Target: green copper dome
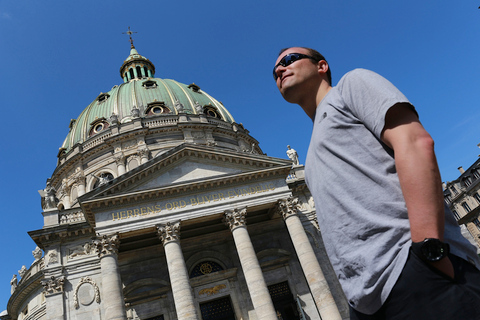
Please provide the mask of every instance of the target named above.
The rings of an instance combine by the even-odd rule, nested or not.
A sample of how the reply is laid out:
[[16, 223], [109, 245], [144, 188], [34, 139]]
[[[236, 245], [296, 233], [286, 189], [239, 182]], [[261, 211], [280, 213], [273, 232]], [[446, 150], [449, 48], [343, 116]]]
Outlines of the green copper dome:
[[132, 46], [130, 54], [124, 62], [119, 71], [125, 83], [114, 87], [108, 92], [102, 93], [89, 105], [83, 111], [77, 119], [70, 121], [70, 130], [61, 148], [61, 152], [68, 152], [74, 145], [83, 143], [90, 139], [94, 139], [97, 134], [104, 133], [114, 124], [119, 125], [130, 122], [135, 118], [160, 118], [168, 116], [186, 114], [186, 115], [203, 114], [231, 124], [234, 123], [234, 119], [225, 107], [218, 101], [194, 84], [186, 85], [173, 80], [167, 79], [154, 78], [155, 67], [148, 59], [138, 54], [137, 50]]

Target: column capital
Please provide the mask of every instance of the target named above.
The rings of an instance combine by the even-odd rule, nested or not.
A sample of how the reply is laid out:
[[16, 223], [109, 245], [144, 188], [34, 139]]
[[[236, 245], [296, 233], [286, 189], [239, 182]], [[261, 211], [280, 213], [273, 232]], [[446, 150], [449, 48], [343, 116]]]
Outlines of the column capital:
[[122, 151], [114, 153], [113, 157], [117, 165], [124, 164], [125, 159], [126, 157]]
[[56, 276], [51, 276], [48, 280], [46, 279], [41, 281], [41, 283], [44, 288], [46, 296], [52, 295], [54, 294], [63, 292], [63, 288], [65, 280], [65, 276], [55, 277]]
[[180, 239], [180, 221], [176, 222], [173, 223], [169, 222], [165, 224], [163, 224], [157, 225], [157, 233], [159, 237], [163, 244], [164, 245], [172, 241], [179, 241]]
[[293, 215], [296, 215], [300, 207], [299, 201], [297, 197], [289, 196], [291, 197], [289, 197], [285, 199], [281, 199], [277, 201], [276, 210], [278, 213], [282, 215], [283, 219], [287, 219], [289, 217]]
[[225, 211], [224, 216], [224, 221], [225, 223], [230, 229], [232, 232], [236, 227], [246, 226], [246, 221], [247, 207], [243, 207], [245, 208], [236, 208], [232, 210], [229, 210]]
[[100, 235], [93, 240], [93, 245], [99, 257], [100, 258], [101, 258], [108, 255], [112, 255], [116, 257], [118, 255], [118, 251], [120, 244], [119, 234], [115, 234], [111, 236], [109, 236], [105, 235], [101, 236]]

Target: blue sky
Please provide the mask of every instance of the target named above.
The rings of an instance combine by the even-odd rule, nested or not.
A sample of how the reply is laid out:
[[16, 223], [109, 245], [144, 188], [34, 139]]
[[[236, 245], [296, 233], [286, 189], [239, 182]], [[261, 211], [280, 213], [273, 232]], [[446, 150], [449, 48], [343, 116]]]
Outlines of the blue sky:
[[0, 0], [0, 59], [2, 63], [0, 75], [0, 103], [3, 120], [0, 129], [0, 160], [2, 215], [0, 256], [0, 312], [5, 309], [10, 295], [9, 279], [24, 265], [29, 266], [33, 261], [32, 250], [36, 247], [26, 232], [42, 228], [43, 220], [38, 190], [43, 189], [56, 164], [56, 155], [68, 131], [69, 122], [102, 92], [106, 92], [122, 82], [118, 70], [129, 53], [128, 37], [122, 33], [131, 27], [138, 52], [151, 60], [156, 65], [156, 77], [171, 79], [188, 84], [194, 82], [226, 106], [237, 122], [241, 122], [260, 143], [260, 147], [270, 156], [286, 158], [287, 143], [299, 152], [301, 164], [305, 159], [312, 122], [298, 106], [285, 103], [274, 85], [272, 69], [279, 48], [296, 45], [314, 47], [326, 56], [332, 69], [335, 84], [345, 72], [360, 67], [376, 71], [394, 83], [416, 107], [424, 125], [436, 141], [436, 150], [443, 180], [450, 181], [458, 178], [457, 166], [468, 168], [479, 156], [480, 128], [477, 123], [480, 115], [479, 101], [480, 1], [408, 0], [398, 1], [388, 0], [362, 1], [354, 0], [296, 1], [272, 0], [220, 1], [50, 1]]

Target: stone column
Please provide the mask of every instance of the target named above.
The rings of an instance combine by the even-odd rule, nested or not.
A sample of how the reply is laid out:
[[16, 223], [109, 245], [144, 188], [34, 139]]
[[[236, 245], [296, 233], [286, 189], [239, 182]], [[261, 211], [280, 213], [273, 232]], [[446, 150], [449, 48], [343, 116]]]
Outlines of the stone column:
[[77, 196], [79, 197], [84, 194], [85, 194], [85, 177], [83, 173], [84, 172], [77, 172], [77, 173], [74, 177], [76, 183], [78, 187], [78, 189]]
[[64, 298], [63, 296], [65, 277], [63, 276], [58, 277], [52, 276], [48, 279], [42, 280], [41, 283], [44, 288], [45, 295], [46, 301], [47, 319], [52, 320], [62, 320], [66, 319], [66, 316], [64, 308]]
[[117, 233], [116, 235], [110, 236], [103, 235], [94, 240], [93, 244], [100, 259], [102, 282], [102, 302], [104, 306], [105, 316], [106, 320], [127, 320], [122, 284], [117, 258], [120, 241]]
[[141, 160], [140, 159], [140, 164], [144, 164], [144, 163], [148, 162], [149, 150], [147, 147], [142, 147], [137, 150], [137, 153]]
[[125, 161], [125, 157], [123, 153], [121, 152], [119, 153], [114, 155], [114, 158], [117, 166], [117, 170], [118, 176], [122, 175], [126, 172]]
[[303, 271], [317, 307], [317, 308], [323, 320], [341, 320], [341, 317], [319, 263], [300, 219], [297, 213], [298, 207], [298, 198], [289, 197], [291, 198], [279, 200], [277, 204], [277, 210], [283, 217], [287, 226], [290, 236]]
[[268, 319], [273, 320], [278, 320], [274, 306], [266, 284], [263, 275], [260, 265], [246, 227], [246, 218], [247, 208], [229, 210], [225, 212], [225, 222], [232, 232], [234, 240], [248, 288], [257, 317], [260, 320]]
[[178, 320], [182, 320], [199, 319], [196, 312], [193, 294], [189, 281], [188, 273], [182, 251], [180, 245], [180, 222], [170, 223], [157, 226], [158, 234], [164, 246], [168, 269], [174, 301]]

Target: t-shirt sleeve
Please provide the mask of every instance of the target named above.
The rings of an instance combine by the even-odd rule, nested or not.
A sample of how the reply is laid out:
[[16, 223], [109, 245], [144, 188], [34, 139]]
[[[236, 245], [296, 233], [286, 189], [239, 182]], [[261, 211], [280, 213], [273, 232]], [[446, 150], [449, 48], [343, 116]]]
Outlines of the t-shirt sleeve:
[[[385, 124], [385, 116], [388, 110], [397, 103], [407, 103], [411, 105], [409, 101], [393, 84], [383, 77], [376, 73], [365, 69], [355, 69], [344, 76], [337, 86], [340, 90], [341, 94], [346, 106], [355, 117], [380, 139], [381, 133]], [[412, 109], [416, 112], [413, 106]]]

